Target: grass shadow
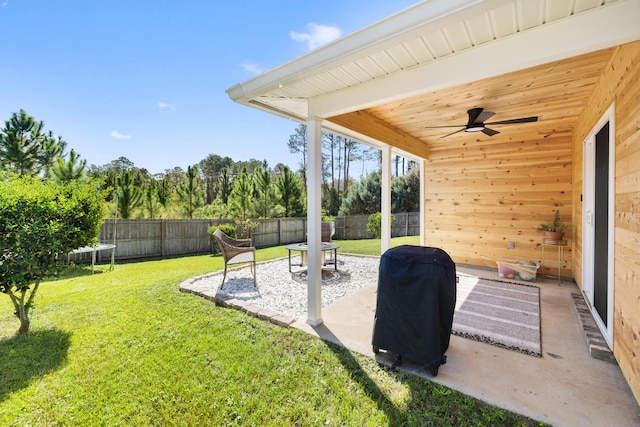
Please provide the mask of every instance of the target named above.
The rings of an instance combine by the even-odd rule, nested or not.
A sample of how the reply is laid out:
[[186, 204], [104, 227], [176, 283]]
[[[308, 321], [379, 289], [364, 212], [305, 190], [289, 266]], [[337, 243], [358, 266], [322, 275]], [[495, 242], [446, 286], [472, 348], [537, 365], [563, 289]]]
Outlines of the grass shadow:
[[53, 329], [48, 330], [37, 330], [21, 336], [0, 340], [0, 402], [4, 401], [10, 394], [26, 387], [35, 379], [54, 371], [66, 363], [70, 341], [71, 333]]
[[[389, 426], [482, 426], [504, 427], [519, 426], [545, 426], [545, 424], [518, 414], [491, 405], [425, 378], [426, 368], [415, 365], [411, 367], [412, 363], [403, 362], [403, 367], [397, 370], [387, 367], [376, 358], [379, 366], [394, 377], [397, 382], [408, 388], [409, 395], [406, 401], [399, 406], [376, 382], [350, 351], [331, 339], [324, 340], [325, 344], [335, 355], [354, 381], [358, 383], [369, 397], [387, 415]], [[416, 375], [418, 370], [422, 371], [424, 375]], [[362, 425], [367, 425], [366, 420], [362, 420]], [[395, 358], [390, 356], [388, 361]]]
[[[384, 392], [362, 367], [359, 362], [348, 349], [329, 341], [323, 341], [327, 346], [335, 355], [354, 381], [361, 385], [364, 391], [372, 401], [374, 401], [380, 410], [387, 414], [389, 421], [388, 425], [393, 426], [406, 425], [406, 420], [407, 414], [395, 405]], [[363, 420], [362, 425], [366, 425], [366, 420]]]

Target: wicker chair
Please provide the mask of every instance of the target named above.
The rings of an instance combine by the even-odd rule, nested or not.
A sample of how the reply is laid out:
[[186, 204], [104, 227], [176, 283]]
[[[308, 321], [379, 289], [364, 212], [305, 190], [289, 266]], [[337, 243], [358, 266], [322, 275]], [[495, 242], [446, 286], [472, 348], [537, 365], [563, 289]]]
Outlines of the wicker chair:
[[222, 289], [226, 278], [227, 270], [227, 266], [232, 264], [251, 263], [251, 269], [254, 281], [254, 287], [257, 287], [256, 276], [256, 266], [255, 247], [251, 247], [251, 239], [236, 239], [229, 236], [220, 230], [218, 229], [213, 234], [213, 236], [221, 250], [225, 262], [225, 266], [222, 284], [220, 289]]

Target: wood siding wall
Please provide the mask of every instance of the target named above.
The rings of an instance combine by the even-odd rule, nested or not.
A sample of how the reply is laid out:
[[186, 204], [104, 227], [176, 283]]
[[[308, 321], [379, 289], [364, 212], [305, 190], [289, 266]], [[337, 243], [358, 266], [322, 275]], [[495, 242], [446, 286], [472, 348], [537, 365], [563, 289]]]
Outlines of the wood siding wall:
[[611, 104], [615, 102], [615, 196], [613, 346], [614, 354], [637, 400], [640, 401], [640, 118], [640, 41], [617, 47], [580, 120], [573, 139], [574, 189], [574, 260], [576, 281], [582, 288], [582, 205], [579, 197], [582, 191], [582, 161], [584, 140]]
[[[542, 262], [542, 235], [535, 230], [540, 223], [551, 221], [555, 210], [559, 208], [563, 221], [571, 224], [571, 165], [571, 136], [563, 136], [526, 140], [491, 138], [484, 136], [466, 144], [463, 148], [432, 150], [425, 169], [425, 245], [439, 247], [447, 251], [456, 263], [497, 268], [497, 264], [484, 258], [502, 259], [509, 258]], [[546, 247], [543, 265], [538, 274], [558, 274], [557, 251]], [[561, 275], [570, 277], [572, 272], [571, 247], [567, 246], [562, 262]], [[514, 249], [507, 248], [510, 241], [515, 243]]]

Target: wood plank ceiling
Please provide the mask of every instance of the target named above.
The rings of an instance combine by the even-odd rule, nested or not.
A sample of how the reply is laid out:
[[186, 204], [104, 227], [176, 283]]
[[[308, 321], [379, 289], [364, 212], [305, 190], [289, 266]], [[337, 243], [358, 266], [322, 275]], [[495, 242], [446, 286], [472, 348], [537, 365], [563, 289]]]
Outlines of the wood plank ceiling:
[[[511, 73], [440, 90], [354, 112], [328, 118], [329, 121], [418, 155], [439, 150], [453, 149], [471, 141], [497, 142], [507, 140], [530, 140], [570, 134], [598, 79], [611, 57], [612, 48], [583, 55]], [[467, 109], [478, 107], [497, 113], [488, 121], [498, 121], [531, 116], [539, 116], [538, 123], [487, 126], [501, 133], [490, 137], [481, 133], [460, 132], [443, 138], [443, 136], [463, 127], [468, 121]], [[404, 144], [396, 140], [390, 141], [389, 135], [392, 130], [404, 136]], [[429, 128], [429, 126], [444, 126], [461, 125], [457, 128]], [[421, 141], [426, 147], [421, 147], [415, 141]], [[407, 143], [405, 139], [411, 139], [412, 143]]]

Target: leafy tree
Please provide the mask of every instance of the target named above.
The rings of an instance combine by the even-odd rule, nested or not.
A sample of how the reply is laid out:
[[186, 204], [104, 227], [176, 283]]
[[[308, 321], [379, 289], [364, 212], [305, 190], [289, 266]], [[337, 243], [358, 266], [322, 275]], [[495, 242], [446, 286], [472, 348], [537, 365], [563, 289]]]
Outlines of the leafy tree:
[[240, 175], [235, 180], [230, 196], [230, 201], [234, 207], [236, 212], [240, 217], [241, 220], [247, 220], [251, 212], [251, 207], [253, 191], [252, 184], [246, 169], [244, 167]]
[[117, 159], [110, 162], [106, 167], [114, 169], [119, 173], [126, 171], [132, 171], [135, 167], [134, 163], [126, 157], [122, 156]]
[[173, 169], [166, 169], [164, 175], [164, 179], [166, 179], [172, 189], [175, 189], [185, 177], [185, 172], [182, 168], [178, 167], [174, 167]]
[[273, 169], [273, 173], [276, 175], [280, 175], [282, 173], [283, 169], [287, 167], [285, 164], [281, 163], [277, 163]]
[[284, 217], [292, 217], [299, 216], [304, 214], [304, 206], [302, 202], [303, 189], [300, 178], [292, 172], [286, 165], [276, 181], [276, 185], [280, 196], [280, 203], [284, 208]]
[[114, 201], [115, 199], [116, 181], [121, 172], [117, 172], [112, 169], [108, 169], [107, 165], [99, 166], [92, 164], [87, 168], [87, 174], [91, 179], [95, 179], [103, 182], [105, 188], [110, 188], [111, 192], [108, 196], [108, 200]]
[[222, 157], [218, 155], [209, 154], [206, 158], [199, 162], [198, 166], [202, 173], [206, 191], [206, 204], [210, 204], [216, 197], [217, 182], [220, 171], [224, 168], [232, 167], [233, 161], [230, 157]]
[[194, 165], [193, 167], [189, 166], [184, 180], [180, 183], [176, 189], [177, 194], [179, 199], [182, 204], [181, 209], [186, 216], [191, 219], [197, 209], [203, 205], [205, 191], [200, 182], [200, 178], [198, 174], [197, 167]]
[[245, 168], [248, 174], [252, 174], [258, 167], [262, 167], [263, 169], [268, 170], [268, 163], [265, 159], [261, 161], [252, 158], [247, 161], [239, 161], [234, 163], [231, 169], [235, 174], [239, 174]]
[[73, 180], [82, 179], [85, 175], [86, 160], [80, 160], [80, 156], [76, 154], [75, 150], [71, 149], [69, 154], [69, 158], [65, 161], [64, 157], [58, 157], [56, 160], [56, 164], [50, 169], [58, 182], [61, 183], [69, 182]]
[[[366, 176], [352, 188], [342, 202], [339, 214], [346, 215], [366, 214], [368, 215], [379, 211], [381, 204], [381, 172], [375, 171]], [[391, 184], [391, 200], [392, 204], [391, 208], [392, 212], [410, 212], [419, 210], [419, 196], [420, 192], [419, 183], [419, 170], [416, 167], [404, 176], [398, 177], [392, 177]]]
[[121, 218], [126, 219], [130, 218], [134, 209], [141, 205], [142, 193], [141, 188], [134, 184], [131, 170], [124, 170], [123, 175], [118, 176], [116, 180], [118, 199], [118, 212]]
[[29, 313], [40, 284], [43, 279], [60, 271], [65, 266], [60, 261], [60, 257], [79, 247], [96, 243], [104, 213], [104, 194], [96, 189], [96, 182], [86, 183], [75, 181], [62, 185], [50, 181], [44, 182], [31, 177], [1, 179], [0, 182], [0, 252], [0, 292], [8, 295], [12, 302], [20, 324], [17, 334], [28, 333], [30, 325]]
[[409, 212], [418, 211], [420, 207], [420, 202], [419, 198], [420, 194], [420, 185], [419, 168], [415, 167], [403, 176], [397, 177], [393, 177], [391, 185], [392, 189], [391, 200], [393, 212]]
[[47, 175], [49, 169], [52, 165], [55, 158], [63, 152], [66, 144], [61, 138], [56, 140], [50, 131], [47, 137], [44, 130], [44, 125], [42, 121], [38, 122], [32, 117], [27, 115], [23, 109], [18, 113], [13, 113], [11, 118], [5, 122], [4, 128], [0, 130], [0, 168], [12, 172], [20, 176], [30, 176]]
[[371, 214], [380, 211], [381, 201], [381, 176], [380, 172], [376, 171], [367, 175], [356, 185], [351, 189], [343, 200], [340, 212], [341, 215]]

